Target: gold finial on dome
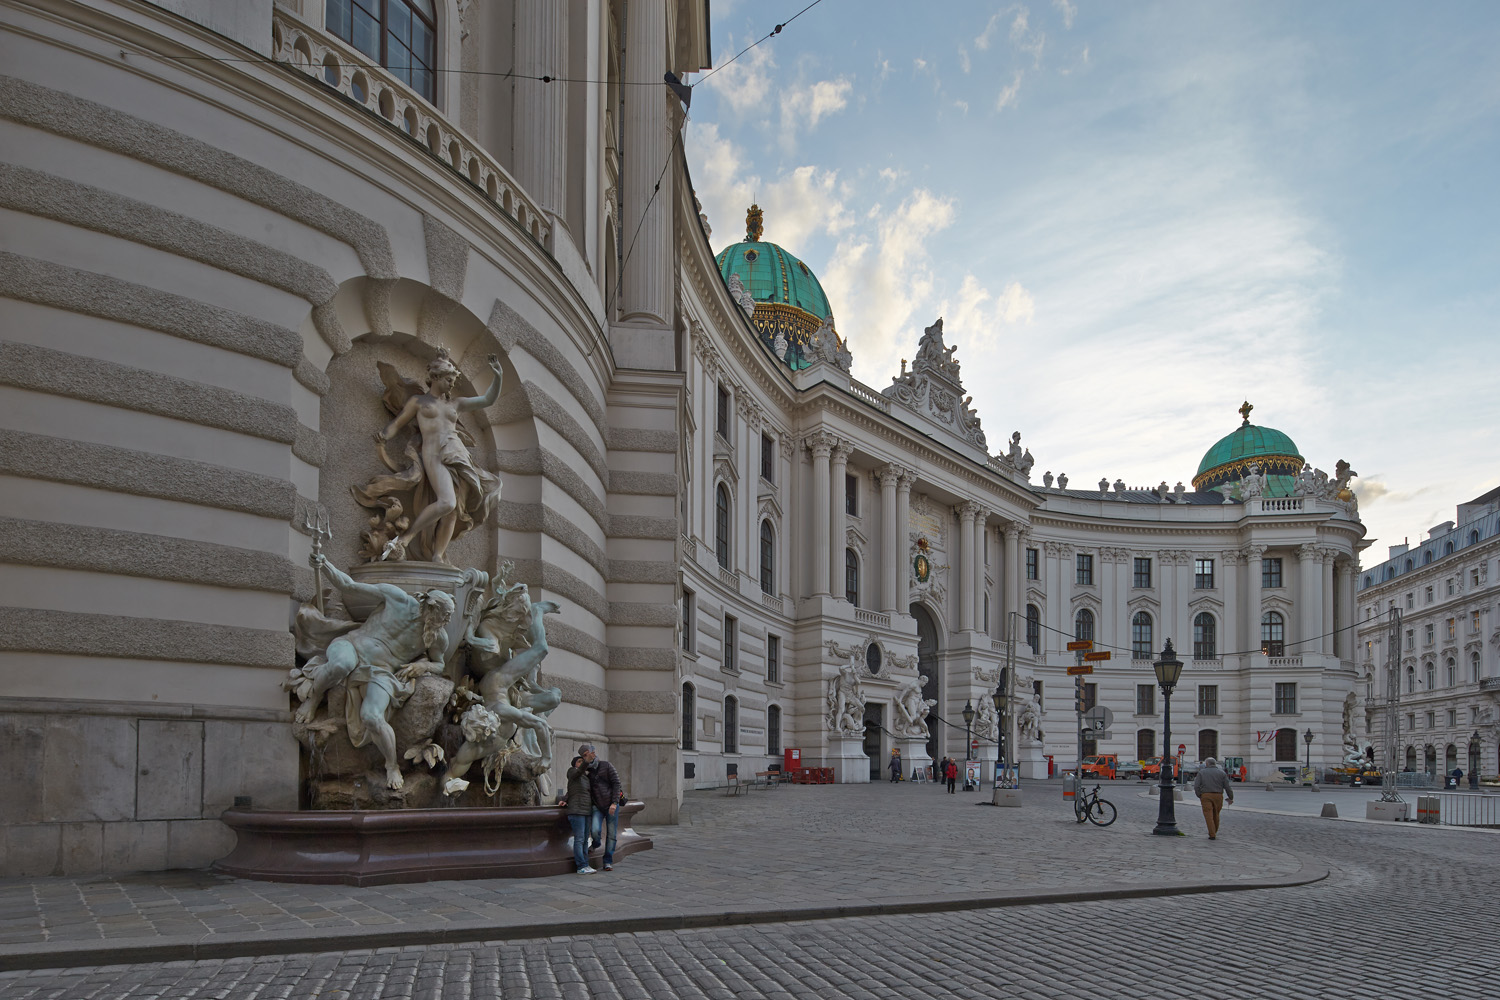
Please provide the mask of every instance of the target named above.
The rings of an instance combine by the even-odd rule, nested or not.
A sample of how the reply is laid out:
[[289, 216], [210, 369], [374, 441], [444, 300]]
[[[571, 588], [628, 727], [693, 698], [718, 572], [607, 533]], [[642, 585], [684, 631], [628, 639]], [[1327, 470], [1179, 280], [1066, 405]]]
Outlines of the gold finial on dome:
[[1249, 416], [1254, 407], [1246, 400], [1239, 409], [1238, 412], [1242, 415], [1243, 421], [1242, 426], [1247, 426], [1249, 423]]
[[747, 229], [745, 242], [761, 242], [763, 230], [763, 213], [757, 204], [752, 204], [747, 212], [746, 221]]

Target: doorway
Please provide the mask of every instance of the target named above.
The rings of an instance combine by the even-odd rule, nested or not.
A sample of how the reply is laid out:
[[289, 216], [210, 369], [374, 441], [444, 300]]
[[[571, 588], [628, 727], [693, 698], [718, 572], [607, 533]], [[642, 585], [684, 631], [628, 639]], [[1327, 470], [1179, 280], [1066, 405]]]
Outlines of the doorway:
[[[912, 604], [909, 610], [916, 622], [918, 638], [918, 673], [927, 679], [923, 686], [923, 698], [934, 701], [941, 711], [943, 704], [941, 699], [938, 654], [938, 631], [930, 614], [922, 605]], [[929, 717], [928, 726], [929, 733], [926, 746], [927, 755], [934, 761], [940, 760], [943, 755], [939, 752], [942, 742], [939, 736], [939, 723]]]
[[882, 779], [885, 762], [882, 753], [882, 745], [884, 705], [870, 701], [864, 708], [864, 728], [863, 751], [869, 759], [871, 781], [878, 781]]
[[1295, 763], [1299, 761], [1297, 731], [1293, 728], [1282, 728], [1277, 731], [1275, 739], [1275, 761], [1280, 762], [1290, 762]]

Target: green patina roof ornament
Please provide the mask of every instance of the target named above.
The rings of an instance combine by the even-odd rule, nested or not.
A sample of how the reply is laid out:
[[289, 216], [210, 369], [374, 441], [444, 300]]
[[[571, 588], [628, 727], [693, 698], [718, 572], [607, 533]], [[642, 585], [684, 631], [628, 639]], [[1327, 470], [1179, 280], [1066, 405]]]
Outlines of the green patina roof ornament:
[[1246, 400], [1238, 410], [1243, 419], [1240, 426], [1217, 442], [1206, 452], [1192, 481], [1195, 490], [1206, 490], [1230, 487], [1248, 473], [1252, 464], [1266, 479], [1264, 495], [1275, 497], [1292, 495], [1296, 477], [1306, 462], [1289, 436], [1277, 429], [1250, 424], [1249, 416], [1254, 406]]

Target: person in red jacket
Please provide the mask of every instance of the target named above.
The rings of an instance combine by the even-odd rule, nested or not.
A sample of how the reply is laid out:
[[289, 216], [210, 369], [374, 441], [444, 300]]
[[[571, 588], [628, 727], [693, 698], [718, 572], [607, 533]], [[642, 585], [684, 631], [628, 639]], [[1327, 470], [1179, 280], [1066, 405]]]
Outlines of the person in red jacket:
[[946, 778], [949, 794], [955, 793], [956, 783], [958, 775], [958, 766], [956, 761], [949, 759], [946, 765], [944, 777]]

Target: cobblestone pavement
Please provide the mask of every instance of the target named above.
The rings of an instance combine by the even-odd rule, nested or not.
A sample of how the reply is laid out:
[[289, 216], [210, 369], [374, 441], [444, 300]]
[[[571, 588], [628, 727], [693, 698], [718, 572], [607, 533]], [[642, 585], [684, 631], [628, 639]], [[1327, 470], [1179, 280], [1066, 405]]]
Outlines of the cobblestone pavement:
[[[517, 880], [459, 881], [377, 887], [301, 886], [233, 879], [198, 870], [113, 877], [0, 881], [0, 969], [19, 954], [75, 946], [142, 945], [279, 938], [267, 951], [301, 949], [314, 939], [329, 948], [386, 945], [391, 934], [444, 928], [466, 940], [544, 934], [587, 916], [594, 921], [674, 917], [721, 918], [728, 910], [783, 917], [811, 907], [866, 907], [898, 901], [944, 905], [946, 899], [1088, 892], [1162, 890], [1191, 885], [1282, 882], [1318, 876], [1285, 848], [1248, 841], [1214, 846], [1201, 837], [1185, 838], [1169, 851], [1140, 851], [1136, 841], [1149, 817], [1126, 817], [1109, 829], [1077, 825], [1056, 781], [1031, 787], [1021, 810], [977, 806], [981, 793], [948, 795], [929, 785], [791, 786], [730, 799], [715, 793], [689, 794], [680, 826], [649, 828], [656, 849], [624, 858], [612, 874]], [[1115, 798], [1140, 796], [1140, 785], [1108, 791]], [[185, 946], [172, 957], [203, 956]]]
[[[1178, 807], [1189, 838], [1167, 840], [1147, 836], [1157, 802], [1117, 790], [1121, 819], [1113, 828], [1081, 834], [1038, 820], [1043, 853], [1069, 856], [1081, 879], [1111, 877], [1097, 858], [1190, 858], [1213, 849], [1225, 868], [1235, 868], [1243, 851], [1297, 850], [1329, 863], [1328, 879], [1296, 887], [1217, 894], [1027, 905], [958, 912], [793, 922], [699, 930], [552, 937], [539, 940], [0, 974], [0, 998], [20, 1000], [104, 998], [197, 998], [366, 997], [643, 998], [834, 997], [1213, 998], [1288, 997], [1477, 1000], [1498, 994], [1490, 964], [1469, 954], [1468, 939], [1489, 929], [1500, 871], [1489, 836], [1228, 810], [1222, 839], [1212, 844], [1199, 836], [1201, 819], [1191, 799]], [[957, 806], [924, 808], [928, 832], [943, 841], [962, 839]], [[863, 859], [872, 880], [903, 859], [900, 851]], [[586, 886], [602, 901], [615, 886], [599, 878]], [[740, 894], [754, 894], [759, 874], [741, 873]], [[977, 864], [962, 877], [984, 878]]]

